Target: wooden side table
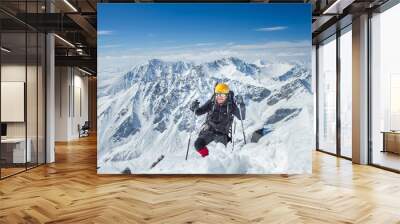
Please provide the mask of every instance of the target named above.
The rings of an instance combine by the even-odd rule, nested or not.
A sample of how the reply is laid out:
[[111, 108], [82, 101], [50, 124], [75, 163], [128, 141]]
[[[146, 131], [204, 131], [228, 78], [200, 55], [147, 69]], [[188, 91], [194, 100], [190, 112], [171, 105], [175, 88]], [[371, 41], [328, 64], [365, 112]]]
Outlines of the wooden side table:
[[400, 131], [384, 131], [380, 133], [383, 133], [383, 148], [382, 152], [390, 152], [398, 154], [400, 154]]

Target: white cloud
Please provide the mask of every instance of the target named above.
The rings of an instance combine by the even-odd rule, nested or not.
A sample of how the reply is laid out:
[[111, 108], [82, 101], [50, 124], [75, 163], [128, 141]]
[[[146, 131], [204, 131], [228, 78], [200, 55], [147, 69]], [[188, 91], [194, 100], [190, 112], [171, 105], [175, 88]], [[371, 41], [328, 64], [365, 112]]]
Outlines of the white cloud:
[[214, 43], [198, 43], [194, 45], [198, 46], [211, 46], [216, 44]]
[[247, 44], [231, 45], [230, 47], [234, 49], [248, 50], [255, 49], [279, 49], [296, 48], [309, 47], [311, 46], [311, 42], [307, 41], [296, 41], [292, 42], [288, 41], [278, 41], [274, 42], [270, 42], [257, 44]]
[[169, 50], [176, 50], [188, 48], [196, 46], [194, 45], [177, 45], [173, 46], [165, 46], [160, 48], [164, 50], [162, 51]]
[[265, 27], [256, 29], [256, 31], [264, 32], [268, 32], [275, 31], [284, 30], [288, 28], [287, 26], [276, 26], [272, 27]]
[[113, 31], [109, 30], [100, 30], [96, 33], [99, 35], [109, 35], [113, 34]]
[[275, 56], [282, 57], [296, 57], [303, 56], [307, 56], [307, 54], [303, 52], [294, 52], [292, 53], [279, 53]]
[[115, 44], [112, 44], [108, 45], [99, 45], [99, 48], [104, 48], [102, 49], [109, 48], [114, 48], [121, 47], [121, 45]]
[[174, 46], [168, 46], [162, 47], [162, 49], [167, 50], [183, 50], [181, 49], [193, 50], [193, 48], [205, 47], [210, 46], [216, 45], [216, 43], [197, 43], [195, 44], [178, 45]]
[[117, 67], [125, 67], [129, 68], [137, 65], [147, 63], [148, 60], [156, 58], [167, 61], [183, 61], [197, 63], [195, 64], [208, 62], [225, 57], [230, 57], [232, 56], [241, 58], [249, 62], [253, 62], [259, 59], [266, 60], [278, 60], [307, 59], [311, 52], [311, 41], [281, 41], [279, 42], [267, 42], [255, 44], [236, 44], [232, 43], [226, 44], [221, 44], [198, 46], [196, 44], [175, 46], [153, 49], [128, 49], [124, 51], [120, 50], [112, 53], [103, 54], [99, 53], [99, 66], [104, 67], [108, 67], [112, 66]]

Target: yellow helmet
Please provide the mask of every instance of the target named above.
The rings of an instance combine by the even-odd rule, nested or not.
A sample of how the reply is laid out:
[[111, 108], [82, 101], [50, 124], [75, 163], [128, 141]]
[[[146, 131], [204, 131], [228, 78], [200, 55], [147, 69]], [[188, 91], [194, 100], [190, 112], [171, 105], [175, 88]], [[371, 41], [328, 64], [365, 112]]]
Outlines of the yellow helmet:
[[229, 92], [229, 86], [227, 84], [223, 83], [218, 83], [215, 87], [215, 91], [213, 91], [217, 94], [228, 94]]

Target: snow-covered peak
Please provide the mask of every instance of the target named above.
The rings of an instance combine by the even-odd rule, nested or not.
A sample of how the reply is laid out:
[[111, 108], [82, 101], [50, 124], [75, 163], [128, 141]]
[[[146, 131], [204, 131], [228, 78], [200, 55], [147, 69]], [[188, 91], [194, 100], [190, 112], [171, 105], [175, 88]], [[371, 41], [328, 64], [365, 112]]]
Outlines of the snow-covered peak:
[[263, 66], [267, 65], [267, 61], [261, 59], [257, 59], [257, 60], [253, 62], [253, 64], [259, 67], [263, 67]]
[[[260, 60], [253, 64], [236, 57], [229, 57], [200, 64], [182, 61], [166, 61], [158, 59], [151, 59], [147, 63], [134, 67], [130, 71], [119, 75], [113, 82], [99, 83], [103, 87], [98, 90], [99, 158], [102, 172], [117, 164], [117, 172], [121, 172], [128, 166], [132, 172], [148, 172], [151, 164], [162, 154], [166, 156], [156, 168], [168, 170], [165, 163], [170, 160], [181, 159], [186, 151], [188, 137], [192, 129], [198, 132], [205, 116], [196, 118], [192, 112], [188, 109], [193, 100], [198, 99], [202, 104], [210, 99], [216, 82], [226, 82], [236, 95], [242, 95], [246, 104], [246, 119], [244, 126], [247, 137], [256, 130], [266, 125], [269, 131], [266, 138], [259, 140], [265, 143], [269, 136], [274, 135], [280, 136], [290, 129], [294, 117], [303, 115], [305, 98], [312, 102], [309, 89], [310, 81], [310, 70], [300, 64], [267, 62]], [[235, 134], [235, 148], [243, 146], [242, 135]], [[190, 162], [197, 161], [192, 145], [190, 150]], [[211, 146], [213, 154], [221, 151]], [[192, 172], [202, 172], [200, 166]], [[247, 168], [239, 172], [253, 172]], [[244, 153], [251, 150], [247, 148]]]
[[236, 57], [227, 57], [229, 58], [224, 58], [216, 60], [212, 62], [206, 63], [206, 67], [212, 71], [216, 71], [221, 70], [229, 66], [234, 67], [234, 69], [244, 74], [245, 76], [254, 75], [258, 74], [260, 72], [260, 68], [257, 65], [248, 63], [243, 60]]
[[165, 62], [160, 59], [150, 59], [148, 62], [149, 66], [159, 66], [163, 64], [165, 64]]
[[283, 74], [279, 76], [278, 76], [274, 79], [281, 81], [286, 81], [290, 79], [301, 78], [306, 78], [309, 74], [308, 70], [303, 66], [299, 64], [295, 64], [292, 68]]

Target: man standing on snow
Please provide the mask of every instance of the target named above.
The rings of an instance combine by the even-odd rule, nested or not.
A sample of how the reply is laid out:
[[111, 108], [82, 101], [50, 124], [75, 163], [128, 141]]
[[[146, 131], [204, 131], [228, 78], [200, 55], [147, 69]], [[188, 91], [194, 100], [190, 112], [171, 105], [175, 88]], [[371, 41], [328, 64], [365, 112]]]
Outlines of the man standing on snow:
[[[231, 139], [229, 135], [234, 117], [233, 115], [242, 120], [245, 120], [245, 105], [241, 96], [234, 97], [234, 93], [229, 90], [229, 85], [222, 83], [218, 83], [215, 88], [213, 97], [200, 107], [199, 106], [199, 101], [197, 100], [191, 104], [190, 109], [198, 116], [207, 113], [206, 122], [204, 123], [199, 135], [194, 144], [197, 151], [202, 157], [208, 156], [209, 152], [206, 146], [213, 141], [223, 143], [225, 146]], [[240, 110], [237, 105], [240, 104]]]

